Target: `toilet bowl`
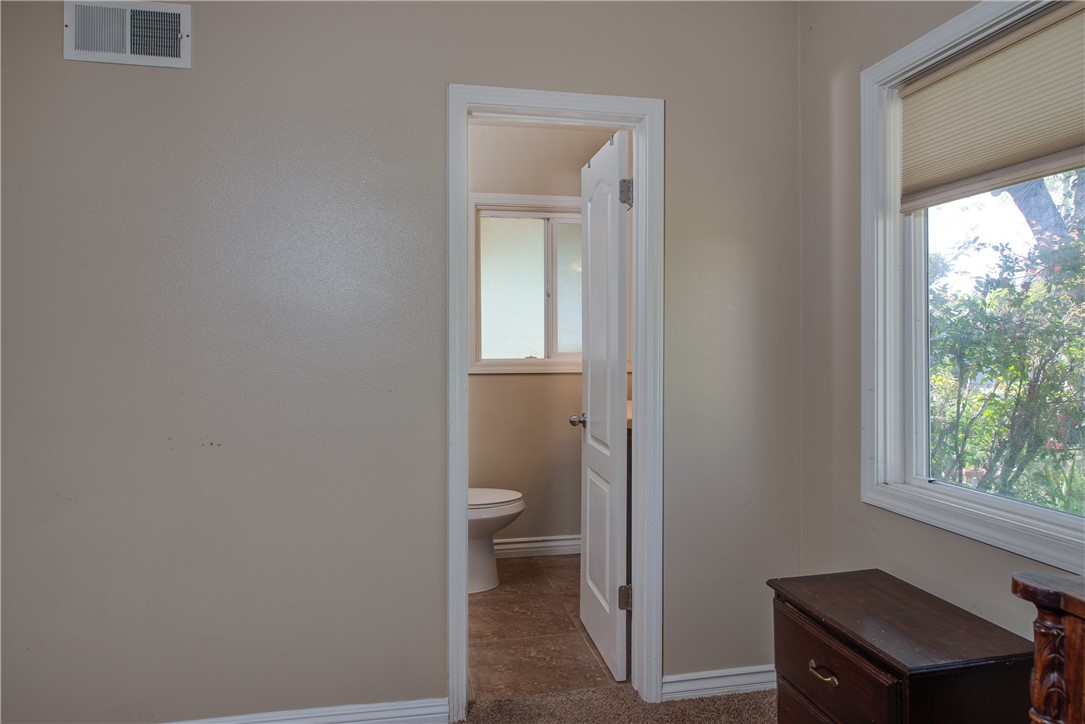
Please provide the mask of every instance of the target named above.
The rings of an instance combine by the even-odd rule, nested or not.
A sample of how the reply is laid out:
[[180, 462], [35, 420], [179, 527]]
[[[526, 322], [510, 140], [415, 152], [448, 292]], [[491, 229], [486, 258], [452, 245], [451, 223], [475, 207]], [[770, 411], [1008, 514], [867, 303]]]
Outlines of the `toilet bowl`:
[[521, 493], [511, 490], [488, 488], [468, 488], [468, 593], [474, 593], [492, 589], [499, 584], [492, 536], [515, 520], [525, 508]]

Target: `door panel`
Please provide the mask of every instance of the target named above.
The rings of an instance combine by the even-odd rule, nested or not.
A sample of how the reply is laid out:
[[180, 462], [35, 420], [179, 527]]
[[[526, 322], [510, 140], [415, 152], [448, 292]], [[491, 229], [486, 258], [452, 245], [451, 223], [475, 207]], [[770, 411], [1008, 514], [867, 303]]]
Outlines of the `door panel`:
[[628, 176], [629, 131], [620, 131], [582, 168], [583, 292], [583, 398], [586, 420], [582, 441], [582, 541], [580, 601], [580, 618], [616, 680], [625, 680], [628, 657], [626, 627], [628, 613], [617, 607], [618, 586], [626, 584], [627, 482], [626, 423], [627, 296], [626, 286], [628, 217], [626, 206], [618, 200], [619, 180]]
[[609, 566], [607, 544], [608, 517], [607, 504], [609, 496], [609, 484], [589, 468], [587, 474], [586, 516], [590, 528], [599, 533], [600, 545], [593, 546], [587, 551], [584, 577], [586, 586], [596, 598], [599, 604], [608, 611], [611, 607], [613, 596], [608, 594], [613, 584], [613, 576]]

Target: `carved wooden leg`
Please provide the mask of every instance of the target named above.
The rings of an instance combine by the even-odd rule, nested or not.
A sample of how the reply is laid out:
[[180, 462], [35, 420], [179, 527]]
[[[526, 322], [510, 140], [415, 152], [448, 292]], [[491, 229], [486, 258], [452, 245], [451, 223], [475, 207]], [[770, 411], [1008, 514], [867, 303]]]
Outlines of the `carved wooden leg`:
[[1064, 721], [1067, 705], [1067, 696], [1065, 676], [1065, 639], [1062, 613], [1038, 606], [1038, 615], [1034, 623], [1035, 645], [1035, 660], [1031, 678], [1031, 701], [1030, 720], [1035, 724], [1057, 724]]
[[1085, 724], [1085, 578], [1072, 574], [1024, 571], [1014, 574], [1011, 589], [1015, 595], [1034, 604], [1038, 614], [1034, 624], [1034, 664], [1030, 684], [1031, 711], [1029, 720], [1034, 724]]

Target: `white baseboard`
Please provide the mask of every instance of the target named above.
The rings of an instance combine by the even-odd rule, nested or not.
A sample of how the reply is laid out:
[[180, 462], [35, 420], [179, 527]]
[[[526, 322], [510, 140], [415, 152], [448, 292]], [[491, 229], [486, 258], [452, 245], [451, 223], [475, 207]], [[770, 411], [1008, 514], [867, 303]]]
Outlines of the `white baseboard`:
[[389, 724], [447, 724], [449, 717], [448, 698], [434, 698], [409, 701], [327, 707], [253, 714], [177, 722], [172, 724]]
[[581, 549], [581, 535], [565, 535], [561, 536], [552, 536], [494, 539], [494, 552], [496, 558], [579, 554]]
[[766, 665], [663, 676], [662, 699], [665, 701], [762, 690], [776, 688], [776, 673], [773, 665]]

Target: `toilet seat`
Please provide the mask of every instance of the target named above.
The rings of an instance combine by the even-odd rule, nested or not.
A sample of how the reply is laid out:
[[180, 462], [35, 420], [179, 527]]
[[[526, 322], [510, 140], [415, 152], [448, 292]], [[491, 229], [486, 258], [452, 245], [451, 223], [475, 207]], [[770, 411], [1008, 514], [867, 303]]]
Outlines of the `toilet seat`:
[[512, 490], [489, 488], [468, 488], [469, 509], [476, 510], [486, 509], [504, 506], [515, 503], [522, 500], [522, 493]]

